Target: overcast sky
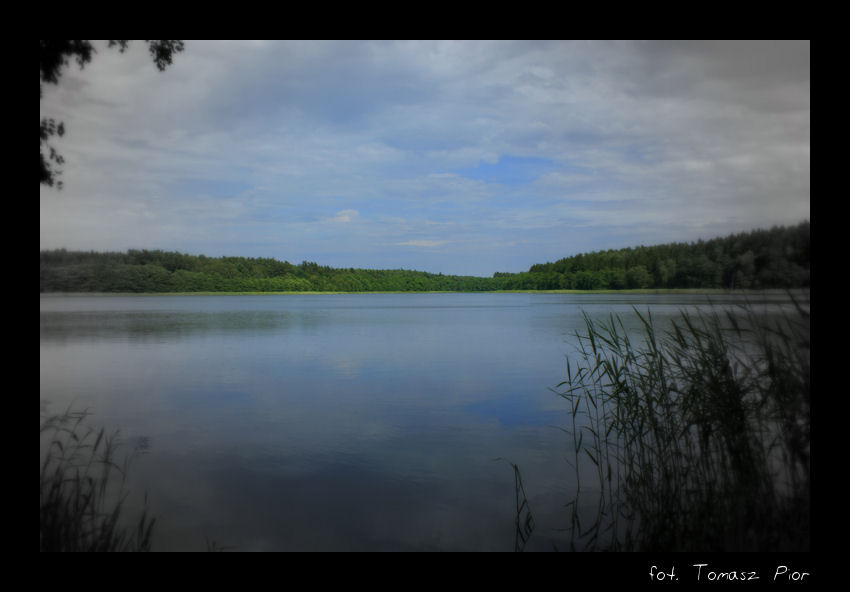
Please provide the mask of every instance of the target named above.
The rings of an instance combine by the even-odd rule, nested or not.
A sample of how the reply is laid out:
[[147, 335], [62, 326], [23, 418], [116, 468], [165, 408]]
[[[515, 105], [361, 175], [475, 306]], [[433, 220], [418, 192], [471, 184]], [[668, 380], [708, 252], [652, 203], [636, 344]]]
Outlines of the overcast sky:
[[188, 41], [165, 72], [157, 71], [143, 42], [137, 41], [123, 54], [100, 43], [91, 63], [81, 70], [73, 60], [56, 86], [45, 84], [40, 116], [65, 121], [66, 134], [52, 143], [65, 158], [62, 190], [40, 186], [40, 247], [94, 250], [158, 249], [213, 256], [271, 257], [296, 263], [307, 260], [335, 267], [394, 268], [486, 276], [589, 251], [707, 238], [810, 219], [810, 42], [357, 41], [283, 42]]

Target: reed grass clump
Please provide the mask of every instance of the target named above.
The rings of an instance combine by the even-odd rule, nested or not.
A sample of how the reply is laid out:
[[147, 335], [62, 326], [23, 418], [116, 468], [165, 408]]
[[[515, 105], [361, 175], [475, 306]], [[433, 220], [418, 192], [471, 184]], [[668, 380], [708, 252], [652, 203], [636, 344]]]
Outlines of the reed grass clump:
[[150, 551], [152, 530], [156, 520], [144, 508], [138, 520], [130, 521], [124, 514], [124, 503], [128, 495], [125, 489], [127, 469], [132, 455], [126, 457], [120, 465], [116, 461], [116, 453], [120, 445], [117, 432], [107, 433], [103, 428], [96, 430], [86, 425], [87, 411], [75, 412], [68, 410], [62, 414], [47, 416], [42, 412], [40, 431], [42, 442], [42, 455], [40, 471], [40, 551]]
[[650, 315], [634, 311], [642, 324], [640, 343], [617, 316], [600, 323], [585, 315], [586, 335], [579, 335], [578, 363], [567, 361], [567, 378], [555, 390], [569, 402], [573, 424], [565, 429], [572, 437], [572, 464], [576, 477], [576, 496], [568, 503], [572, 549], [647, 551], [809, 551], [810, 538], [810, 329], [808, 304], [793, 299], [793, 311], [768, 315], [747, 306], [732, 311], [694, 314], [682, 313], [669, 329], [661, 332]]

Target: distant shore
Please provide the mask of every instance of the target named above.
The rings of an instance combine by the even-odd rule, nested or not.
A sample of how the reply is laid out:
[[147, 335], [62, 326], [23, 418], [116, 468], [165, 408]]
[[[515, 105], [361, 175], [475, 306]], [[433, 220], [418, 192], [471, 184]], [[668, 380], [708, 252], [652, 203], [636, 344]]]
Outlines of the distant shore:
[[810, 292], [809, 288], [779, 289], [766, 289], [734, 290], [699, 288], [681, 288], [679, 289], [633, 289], [611, 290], [585, 290], [565, 289], [543, 290], [507, 290], [485, 291], [258, 291], [254, 292], [242, 291], [152, 292], [40, 292], [40, 296], [205, 296], [216, 295], [220, 296], [229, 295], [235, 296], [242, 295], [317, 295], [374, 294], [501, 294], [518, 293], [541, 294], [703, 294], [715, 295], [720, 294], [763, 294], [767, 293], [776, 294]]

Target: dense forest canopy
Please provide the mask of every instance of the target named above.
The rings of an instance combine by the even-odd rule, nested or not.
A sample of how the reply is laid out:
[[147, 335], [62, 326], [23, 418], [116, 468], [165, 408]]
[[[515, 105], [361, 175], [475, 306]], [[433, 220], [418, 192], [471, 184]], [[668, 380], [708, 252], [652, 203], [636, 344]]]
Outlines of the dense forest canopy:
[[580, 254], [550, 263], [532, 265], [528, 272], [514, 276], [515, 281], [505, 284], [512, 289], [575, 289], [629, 289], [650, 288], [661, 289], [684, 288], [749, 289], [810, 287], [810, 223], [804, 222], [792, 227], [776, 227], [691, 243], [677, 243]]
[[571, 289], [582, 290], [655, 289], [695, 288], [700, 289], [757, 289], [810, 287], [810, 223], [804, 222], [794, 227], [777, 227], [692, 243], [678, 243], [585, 253], [533, 266], [525, 273], [496, 272], [492, 277], [456, 276], [406, 270], [337, 269], [305, 261], [298, 265], [270, 258], [210, 257], [157, 250], [130, 250], [125, 253], [48, 250], [40, 252], [40, 292], [274, 292], [307, 291], [368, 292], [375, 291], [470, 291]]

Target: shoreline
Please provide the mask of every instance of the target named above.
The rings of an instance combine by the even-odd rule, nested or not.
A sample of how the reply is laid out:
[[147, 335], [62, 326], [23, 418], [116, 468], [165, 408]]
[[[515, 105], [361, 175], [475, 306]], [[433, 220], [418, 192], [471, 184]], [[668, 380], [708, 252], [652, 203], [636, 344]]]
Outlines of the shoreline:
[[545, 290], [504, 290], [482, 291], [268, 291], [243, 292], [219, 291], [176, 292], [40, 292], [40, 296], [63, 296], [67, 297], [80, 296], [213, 296], [266, 295], [338, 295], [355, 294], [359, 295], [370, 294], [509, 294], [513, 293], [542, 294], [656, 294], [660, 295], [673, 294], [730, 294], [763, 294], [770, 293], [777, 294], [810, 292], [810, 288], [729, 290], [716, 288], [682, 288], [680, 289], [634, 289], [612, 290], [573, 290], [567, 289]]

